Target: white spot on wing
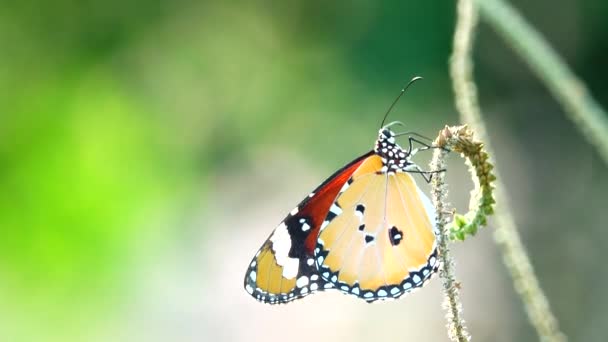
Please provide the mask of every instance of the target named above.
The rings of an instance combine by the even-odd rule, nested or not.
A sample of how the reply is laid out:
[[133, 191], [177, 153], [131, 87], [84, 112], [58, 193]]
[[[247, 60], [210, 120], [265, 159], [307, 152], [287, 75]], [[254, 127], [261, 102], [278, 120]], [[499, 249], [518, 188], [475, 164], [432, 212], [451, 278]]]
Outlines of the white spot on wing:
[[324, 258], [323, 256], [319, 256], [317, 259], [317, 263], [320, 265], [323, 264]]
[[334, 203], [330, 208], [330, 211], [336, 215], [337, 216], [341, 214], [343, 210]]
[[362, 221], [363, 223], [363, 213], [362, 213], [359, 211], [355, 211], [355, 216], [357, 216], [357, 217], [361, 223]]
[[324, 230], [325, 228], [329, 223], [329, 221], [325, 220], [322, 224], [320, 230]]
[[299, 267], [299, 263], [297, 258], [290, 258], [288, 254], [291, 247], [291, 239], [285, 223], [281, 223], [275, 230], [270, 239], [272, 243], [272, 249], [274, 252], [274, 256], [278, 265], [283, 267], [282, 275], [284, 278], [291, 279], [297, 275]]
[[301, 277], [297, 279], [296, 284], [297, 287], [300, 288], [301, 288], [309, 284], [309, 278], [306, 276], [301, 276]]
[[247, 292], [250, 294], [253, 294], [254, 291], [252, 287], [248, 284], [245, 287]]
[[287, 279], [291, 279], [295, 277], [297, 275], [299, 267], [298, 260], [299, 259], [291, 258], [286, 258], [288, 259], [288, 263], [287, 264], [283, 266], [283, 269], [282, 276]]
[[296, 207], [289, 213], [293, 216], [296, 215], [299, 211], [299, 209], [300, 208]]

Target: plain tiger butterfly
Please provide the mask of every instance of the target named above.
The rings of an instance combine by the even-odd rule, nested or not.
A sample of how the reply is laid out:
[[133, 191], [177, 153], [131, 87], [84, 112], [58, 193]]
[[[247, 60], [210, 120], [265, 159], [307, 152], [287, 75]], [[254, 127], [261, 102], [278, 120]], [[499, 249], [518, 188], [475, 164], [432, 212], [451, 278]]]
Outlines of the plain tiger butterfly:
[[[259, 301], [272, 304], [286, 303], [318, 291], [333, 289], [361, 298], [369, 302], [397, 298], [424, 285], [439, 268], [434, 207], [426, 195], [419, 189], [411, 173], [420, 174], [429, 183], [433, 172], [424, 171], [410, 159], [416, 152], [434, 147], [412, 137], [412, 132], [396, 133], [390, 129], [399, 121], [383, 126], [387, 115], [410, 84], [420, 78], [414, 78], [401, 92], [384, 116], [374, 148], [337, 171], [306, 197], [278, 226], [264, 243], [249, 265], [244, 280], [245, 290]], [[404, 135], [408, 137], [408, 149], [403, 149], [396, 141], [396, 137]], [[414, 148], [413, 143], [421, 144], [421, 148]]]

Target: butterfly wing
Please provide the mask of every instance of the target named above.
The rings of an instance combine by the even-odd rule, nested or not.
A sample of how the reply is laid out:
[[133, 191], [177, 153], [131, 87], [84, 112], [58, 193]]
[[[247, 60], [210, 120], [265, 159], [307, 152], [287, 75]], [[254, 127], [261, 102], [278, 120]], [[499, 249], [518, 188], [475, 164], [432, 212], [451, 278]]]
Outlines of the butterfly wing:
[[284, 219], [265, 242], [252, 260], [245, 275], [244, 285], [247, 292], [259, 301], [272, 304], [285, 303], [305, 296], [313, 292], [333, 287], [332, 284], [321, 278], [314, 262], [314, 252], [320, 227], [337, 195], [343, 186], [360, 166], [374, 152], [369, 152], [353, 161], [336, 172], [309, 195]]
[[411, 175], [405, 172], [388, 173], [380, 171], [383, 165], [382, 160], [378, 155], [372, 155], [365, 160], [344, 185], [331, 207], [319, 233], [315, 255], [318, 271], [323, 279], [329, 282], [342, 291], [362, 298], [370, 302], [380, 299], [396, 298], [421, 286], [438, 270], [434, 208], [429, 200], [419, 189]]

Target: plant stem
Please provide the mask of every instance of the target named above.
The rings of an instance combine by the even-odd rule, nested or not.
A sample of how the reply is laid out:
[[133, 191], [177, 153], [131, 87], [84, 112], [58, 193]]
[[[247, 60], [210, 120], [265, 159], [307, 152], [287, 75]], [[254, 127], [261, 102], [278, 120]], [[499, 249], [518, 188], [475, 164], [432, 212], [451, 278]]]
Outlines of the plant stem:
[[523, 60], [529, 65], [531, 69], [542, 81], [556, 99], [563, 107], [568, 116], [580, 130], [582, 134], [590, 143], [596, 147], [604, 162], [608, 164], [608, 116], [605, 110], [592, 98], [584, 84], [571, 72], [566, 64], [540, 34], [530, 25], [523, 18], [515, 9], [503, 0], [475, 0], [483, 20], [493, 27], [496, 31]]
[[[462, 306], [459, 298], [458, 289], [458, 283], [455, 278], [454, 271], [454, 264], [449, 252], [450, 232], [446, 215], [448, 211], [447, 194], [447, 186], [445, 182], [445, 172], [439, 172], [433, 177], [432, 186], [432, 198], [437, 214], [436, 221], [437, 227], [440, 233], [438, 237], [438, 244], [439, 258], [442, 264], [440, 275], [442, 279], [444, 292], [444, 308], [446, 312], [448, 335], [451, 341], [463, 342], [470, 340], [470, 336], [467, 331], [461, 316]], [[441, 170], [445, 169], [445, 157], [447, 153], [444, 149], [436, 148], [433, 157], [431, 164], [431, 170]]]
[[[510, 207], [509, 208], [505, 187], [501, 182], [498, 167], [494, 171], [498, 179], [496, 183], [496, 197], [500, 207], [497, 213], [498, 228], [495, 233], [495, 240], [502, 253], [505, 264], [510, 273], [516, 290], [523, 302], [530, 321], [542, 341], [565, 341], [566, 337], [559, 329], [556, 318], [551, 311], [547, 300], [540, 286], [528, 257], [521, 242]], [[492, 149], [480, 111], [477, 98], [477, 93], [472, 74], [472, 59], [471, 54], [475, 29], [477, 21], [477, 15], [474, 1], [479, 4], [485, 2], [474, 0], [458, 0], [458, 16], [454, 38], [454, 49], [450, 65], [457, 108], [460, 114], [461, 121], [469, 123], [476, 132], [478, 138], [485, 143], [485, 149], [491, 153]], [[496, 4], [500, 0], [487, 0], [486, 6], [485, 15], [496, 9], [487, 5], [487, 2]], [[523, 33], [517, 38], [523, 40]]]

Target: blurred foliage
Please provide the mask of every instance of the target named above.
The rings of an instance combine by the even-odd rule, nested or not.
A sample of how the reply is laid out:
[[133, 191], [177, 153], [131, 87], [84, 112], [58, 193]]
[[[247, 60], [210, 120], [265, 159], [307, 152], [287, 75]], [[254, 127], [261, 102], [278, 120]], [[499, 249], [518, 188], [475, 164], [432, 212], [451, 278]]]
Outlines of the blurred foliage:
[[[454, 120], [447, 70], [453, 22], [453, 3], [437, 1], [381, 2], [261, 1], [202, 2], [172, 1], [133, 2], [111, 1], [25, 1], [3, 4], [0, 16], [0, 218], [0, 340], [26, 341], [43, 333], [46, 341], [80, 340], [100, 329], [97, 325], [120, 311], [131, 291], [130, 276], [145, 260], [161, 254], [186, 234], [193, 216], [204, 215], [209, 195], [220, 192], [213, 181], [226, 172], [248, 165], [257, 154], [290, 148], [328, 171], [370, 147], [381, 115], [401, 86], [414, 75], [423, 75], [426, 81], [416, 86], [393, 114], [420, 132], [433, 132]], [[599, 68], [606, 56], [606, 5], [598, 0], [556, 6], [546, 1], [526, 7], [532, 19], [573, 62], [602, 102], [608, 99], [605, 86], [606, 68]], [[529, 94], [543, 93], [518, 66], [505, 67], [513, 57], [483, 32], [479, 48], [481, 96], [491, 102], [513, 97], [538, 104]], [[546, 122], [548, 116], [521, 115], [502, 120], [523, 139], [527, 127]], [[577, 303], [558, 304], [558, 313], [566, 315]], [[556, 111], [541, 102], [539, 111]], [[210, 228], [204, 225], [195, 227], [203, 233]], [[563, 25], [571, 30], [560, 36]]]
[[132, 100], [115, 81], [107, 79], [102, 70], [75, 82], [63, 82], [62, 89], [34, 86], [34, 93], [23, 96], [28, 100], [16, 104], [9, 119], [2, 124], [10, 128], [1, 142], [3, 166], [0, 183], [5, 195], [0, 200], [0, 224], [5, 238], [0, 240], [1, 277], [9, 292], [17, 295], [7, 300], [18, 300], [14, 305], [26, 303], [25, 312], [43, 312], [48, 315], [71, 304], [80, 305], [80, 300], [108, 295], [107, 291], [120, 284], [117, 277], [140, 247], [166, 233], [152, 230], [153, 224], [141, 224], [142, 216], [158, 219], [163, 215], [152, 208], [166, 206], [165, 200], [178, 194], [183, 178], [188, 173], [182, 158], [160, 140], [158, 124], [146, 116], [143, 107]]

